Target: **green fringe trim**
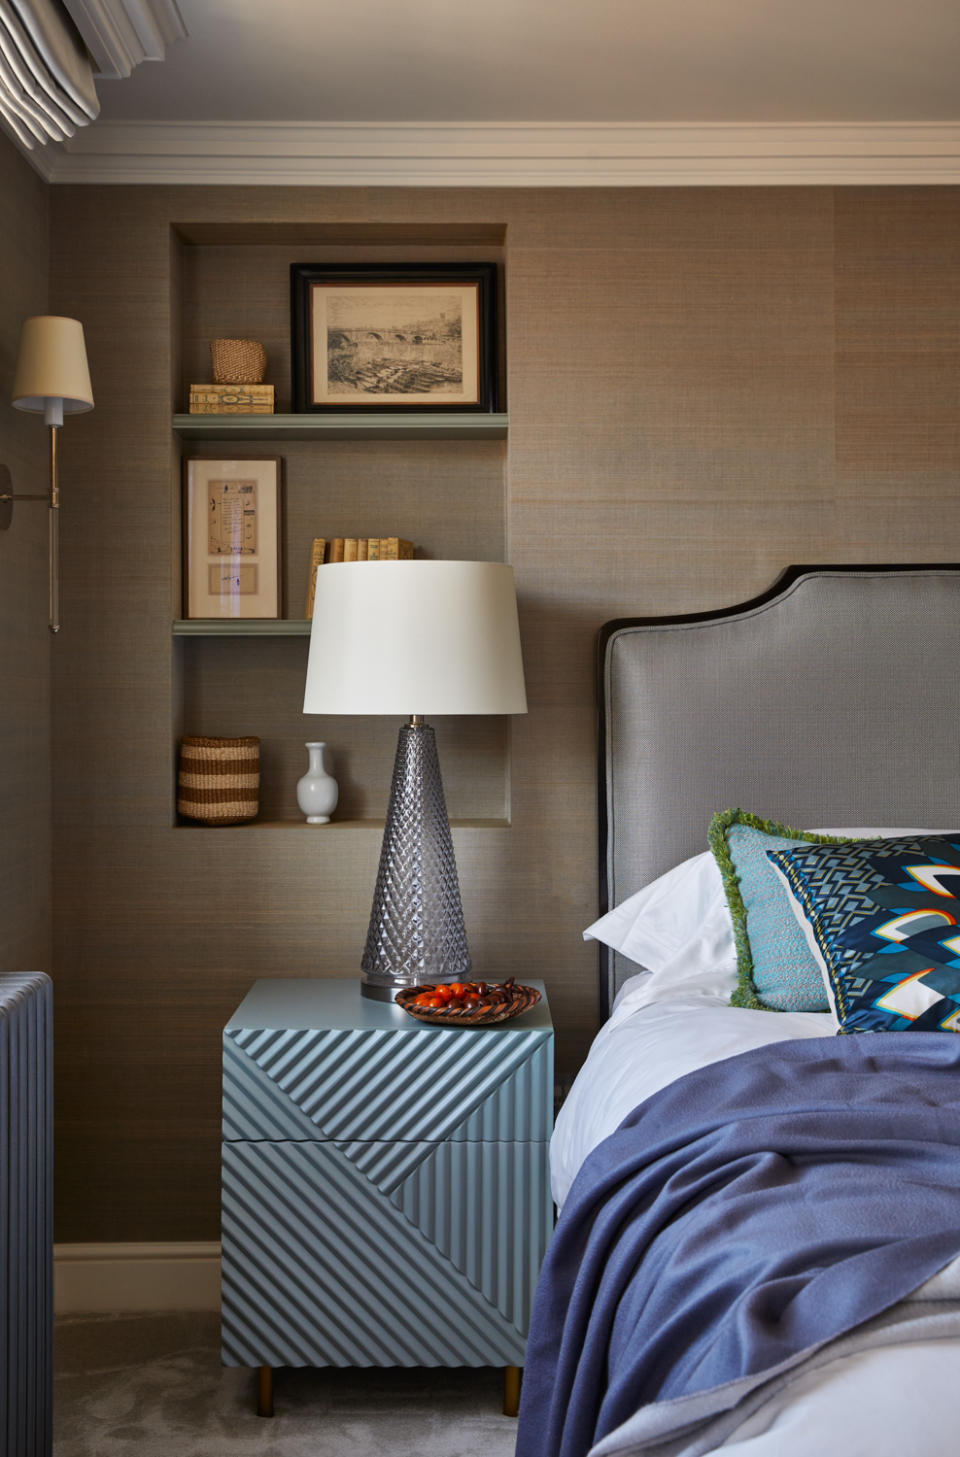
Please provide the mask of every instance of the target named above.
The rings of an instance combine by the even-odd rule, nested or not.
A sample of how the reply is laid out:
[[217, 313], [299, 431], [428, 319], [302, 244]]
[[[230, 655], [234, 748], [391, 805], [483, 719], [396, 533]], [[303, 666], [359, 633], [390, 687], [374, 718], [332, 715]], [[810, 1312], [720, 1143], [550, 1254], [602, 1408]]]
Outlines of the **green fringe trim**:
[[747, 929], [747, 914], [741, 893], [739, 880], [730, 853], [727, 832], [731, 825], [740, 824], [773, 836], [818, 844], [843, 843], [839, 838], [802, 831], [763, 819], [739, 809], [732, 809], [714, 814], [708, 833], [708, 843], [720, 870], [723, 886], [732, 920], [738, 967], [738, 984], [730, 999], [730, 1005], [758, 1010], [777, 1012], [759, 1000], [753, 978], [753, 960]]

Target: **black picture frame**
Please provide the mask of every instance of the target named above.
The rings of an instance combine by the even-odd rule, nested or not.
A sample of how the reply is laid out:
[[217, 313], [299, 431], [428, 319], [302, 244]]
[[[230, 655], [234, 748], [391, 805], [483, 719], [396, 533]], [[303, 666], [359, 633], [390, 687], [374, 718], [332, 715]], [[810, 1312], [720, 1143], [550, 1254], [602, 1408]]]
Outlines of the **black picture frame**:
[[391, 412], [496, 412], [498, 405], [497, 302], [497, 264], [488, 262], [403, 264], [332, 264], [295, 263], [291, 265], [291, 326], [293, 399], [295, 411], [348, 413]]

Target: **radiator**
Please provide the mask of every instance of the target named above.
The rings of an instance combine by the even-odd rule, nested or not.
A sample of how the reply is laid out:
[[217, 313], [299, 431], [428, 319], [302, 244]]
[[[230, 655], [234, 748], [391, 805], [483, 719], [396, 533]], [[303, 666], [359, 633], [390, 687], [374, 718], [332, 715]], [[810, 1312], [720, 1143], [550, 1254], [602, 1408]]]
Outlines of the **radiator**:
[[42, 973], [0, 974], [0, 1457], [48, 1457], [52, 1450], [52, 1323], [53, 1306], [52, 1227], [52, 984]]

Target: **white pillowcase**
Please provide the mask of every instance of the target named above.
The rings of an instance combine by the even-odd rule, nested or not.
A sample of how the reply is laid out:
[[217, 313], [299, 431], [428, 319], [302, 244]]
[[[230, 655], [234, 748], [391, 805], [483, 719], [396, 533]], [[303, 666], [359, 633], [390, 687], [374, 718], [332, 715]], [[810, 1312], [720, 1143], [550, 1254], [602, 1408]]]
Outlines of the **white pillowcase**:
[[669, 963], [698, 934], [705, 923], [725, 917], [732, 946], [732, 928], [719, 870], [712, 853], [707, 851], [685, 861], [621, 903], [583, 931], [583, 938], [600, 941], [650, 971], [657, 971]]
[[[712, 852], [706, 851], [683, 862], [599, 918], [582, 933], [585, 940], [599, 940], [645, 969], [655, 972], [667, 965], [695, 938], [704, 932], [708, 940], [726, 949], [726, 937], [733, 946], [733, 928], [719, 870]], [[870, 828], [829, 828], [812, 831], [840, 839], [891, 838], [907, 835], [939, 833], [928, 829]]]

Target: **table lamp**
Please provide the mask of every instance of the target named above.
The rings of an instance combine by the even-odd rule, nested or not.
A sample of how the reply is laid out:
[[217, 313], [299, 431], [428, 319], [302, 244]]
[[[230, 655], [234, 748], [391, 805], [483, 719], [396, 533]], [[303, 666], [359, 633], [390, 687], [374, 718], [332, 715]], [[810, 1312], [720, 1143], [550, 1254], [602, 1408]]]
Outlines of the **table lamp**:
[[447, 561], [329, 563], [318, 569], [304, 701], [305, 714], [409, 715], [400, 729], [378, 873], [365, 949], [361, 961], [363, 994], [389, 1001], [403, 987], [464, 977], [471, 967], [463, 918], [455, 860], [433, 730], [425, 715], [507, 714], [527, 712], [512, 567], [499, 563]]

